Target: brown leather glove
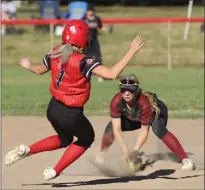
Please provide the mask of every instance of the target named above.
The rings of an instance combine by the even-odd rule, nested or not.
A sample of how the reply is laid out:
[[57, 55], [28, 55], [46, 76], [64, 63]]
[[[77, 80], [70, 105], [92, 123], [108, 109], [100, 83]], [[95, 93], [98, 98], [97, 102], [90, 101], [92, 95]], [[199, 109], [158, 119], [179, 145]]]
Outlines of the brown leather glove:
[[143, 162], [141, 156], [143, 154], [138, 151], [132, 151], [130, 155], [129, 156], [130, 168], [135, 172], [141, 171], [143, 167]]

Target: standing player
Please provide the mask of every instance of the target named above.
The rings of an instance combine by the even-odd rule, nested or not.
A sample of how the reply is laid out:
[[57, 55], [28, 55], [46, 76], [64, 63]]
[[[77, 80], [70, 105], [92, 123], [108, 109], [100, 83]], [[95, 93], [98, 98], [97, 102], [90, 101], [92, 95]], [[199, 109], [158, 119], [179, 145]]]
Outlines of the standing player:
[[[88, 24], [90, 32], [90, 42], [89, 46], [86, 51], [86, 54], [89, 56], [93, 57], [96, 61], [101, 63], [102, 65], [102, 58], [101, 54], [100, 45], [98, 39], [98, 31], [105, 31], [106, 29], [102, 24], [101, 18], [96, 15], [94, 7], [90, 4], [89, 3], [85, 16], [81, 19], [83, 20]], [[98, 81], [102, 81], [104, 80], [100, 77], [98, 77]]]
[[129, 155], [128, 150], [124, 142], [122, 137], [121, 132], [127, 131], [131, 131], [141, 129], [135, 145], [134, 150], [132, 153], [132, 158], [134, 158], [134, 154], [138, 155], [140, 149], [146, 141], [149, 133], [150, 125], [154, 133], [167, 147], [179, 157], [182, 162], [182, 169], [187, 170], [192, 170], [196, 168], [192, 160], [186, 154], [177, 138], [166, 128], [167, 124], [168, 116], [168, 111], [166, 105], [162, 101], [158, 99], [156, 95], [149, 92], [143, 92], [139, 87], [139, 82], [135, 75], [129, 75], [124, 77], [120, 81], [120, 92], [115, 95], [112, 100], [110, 106], [111, 122], [109, 122], [105, 129], [102, 140], [101, 149], [102, 152], [107, 150], [112, 144], [115, 138], [119, 144], [122, 150], [125, 159], [132, 162], [132, 160], [129, 160]]
[[[54, 50], [43, 58], [43, 64], [39, 65], [32, 65], [29, 60], [25, 58], [21, 59], [20, 63], [22, 67], [36, 74], [40, 75], [51, 71], [51, 77], [50, 92], [52, 96], [47, 111], [47, 117], [57, 134], [57, 135], [50, 136], [29, 146], [24, 145], [20, 145], [6, 155], [5, 160], [5, 165], [10, 165], [21, 159], [41, 152], [54, 150], [68, 147], [59, 161], [53, 168], [46, 169], [43, 174], [46, 180], [52, 179], [58, 176], [62, 171], [76, 160], [90, 147], [94, 140], [94, 131], [90, 122], [84, 115], [83, 111], [83, 107], [90, 97], [90, 79], [92, 74], [103, 77], [107, 79], [116, 79], [133, 57], [140, 49], [143, 45], [143, 38], [139, 35], [134, 39], [128, 51], [120, 61], [110, 68], [105, 67], [96, 62], [92, 59], [86, 56], [83, 52], [89, 42], [89, 31], [88, 26], [84, 21], [78, 20], [71, 20], [65, 27], [62, 36], [62, 45], [54, 48]], [[73, 143], [73, 138], [75, 136], [79, 139]]]

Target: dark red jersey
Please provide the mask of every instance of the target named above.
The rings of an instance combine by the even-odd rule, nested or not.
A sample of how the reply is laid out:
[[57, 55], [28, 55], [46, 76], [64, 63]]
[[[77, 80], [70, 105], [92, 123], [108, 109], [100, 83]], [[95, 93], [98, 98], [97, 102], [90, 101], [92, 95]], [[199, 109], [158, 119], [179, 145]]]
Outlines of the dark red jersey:
[[[77, 53], [73, 53], [69, 58], [66, 64], [65, 64], [61, 66], [60, 63], [60, 58], [52, 59], [53, 60], [50, 59], [48, 53], [43, 59], [43, 61], [47, 68], [51, 69], [51, 77], [50, 92], [53, 96], [56, 99], [60, 101], [66, 105], [72, 107], [81, 107], [88, 101], [90, 94], [90, 89], [91, 87], [90, 82], [90, 78], [92, 74], [92, 70], [101, 64], [98, 62], [94, 62], [94, 60], [88, 57], [84, 54]], [[57, 46], [54, 50], [58, 49], [58, 47]]]
[[142, 125], [151, 125], [155, 118], [155, 111], [151, 104], [149, 100], [145, 95], [141, 94], [134, 104], [131, 109], [128, 108], [126, 103], [123, 99], [121, 93], [117, 93], [113, 98], [110, 105], [110, 111], [111, 117], [116, 118], [126, 117], [128, 120], [135, 121], [140, 121]]

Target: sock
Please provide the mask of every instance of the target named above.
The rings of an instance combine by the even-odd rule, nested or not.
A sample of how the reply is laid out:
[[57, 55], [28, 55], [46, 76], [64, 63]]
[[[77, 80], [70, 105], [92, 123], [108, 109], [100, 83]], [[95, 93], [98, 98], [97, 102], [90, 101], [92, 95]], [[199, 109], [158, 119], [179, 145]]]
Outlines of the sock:
[[109, 135], [105, 132], [103, 135], [102, 140], [101, 147], [101, 151], [105, 151], [106, 150], [112, 145], [114, 141], [114, 137], [113, 137]]
[[67, 167], [80, 157], [86, 150], [84, 147], [73, 144], [71, 144], [66, 150], [64, 153], [64, 154], [54, 168], [54, 171], [55, 169], [57, 175], [58, 175]]
[[178, 140], [173, 134], [168, 131], [164, 136], [162, 139], [162, 140], [171, 151], [173, 152], [182, 160], [186, 158], [188, 158], [188, 157], [179, 141]]
[[29, 155], [35, 154], [40, 152], [49, 151], [55, 150], [61, 148], [61, 143], [59, 138], [58, 135], [53, 135], [55, 136], [51, 136], [39, 141], [35, 143], [30, 146], [29, 145], [30, 150]]

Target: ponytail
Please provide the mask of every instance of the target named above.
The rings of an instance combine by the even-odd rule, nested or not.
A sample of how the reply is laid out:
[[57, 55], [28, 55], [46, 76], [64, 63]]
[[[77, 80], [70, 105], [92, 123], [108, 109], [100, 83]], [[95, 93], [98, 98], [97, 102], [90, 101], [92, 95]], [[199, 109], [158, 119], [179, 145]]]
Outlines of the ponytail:
[[77, 46], [66, 43], [66, 44], [61, 45], [59, 49], [53, 52], [51, 52], [51, 59], [59, 58], [61, 56], [60, 66], [61, 65], [62, 65], [66, 64], [69, 57], [73, 52], [78, 53], [82, 53], [83, 51], [83, 49]]
[[154, 95], [154, 94], [151, 93], [146, 91], [145, 91], [141, 92], [141, 93], [146, 96], [149, 100], [151, 105], [154, 109], [156, 114], [156, 118], [158, 118], [160, 114], [160, 109], [158, 105], [157, 104], [157, 99]]

